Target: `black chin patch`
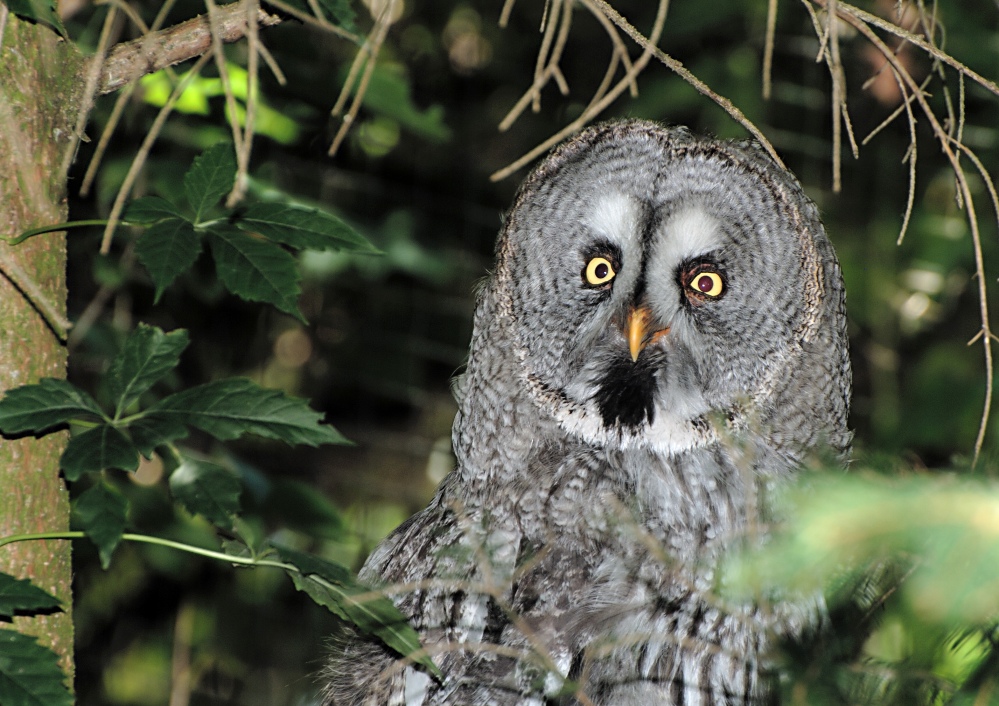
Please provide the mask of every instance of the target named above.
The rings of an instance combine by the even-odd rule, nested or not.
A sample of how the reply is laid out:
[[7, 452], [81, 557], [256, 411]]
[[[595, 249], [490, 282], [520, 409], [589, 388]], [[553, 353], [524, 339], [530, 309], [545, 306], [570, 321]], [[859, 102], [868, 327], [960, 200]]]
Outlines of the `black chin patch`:
[[596, 404], [606, 427], [625, 427], [634, 429], [646, 423], [651, 424], [654, 418], [655, 367], [648, 364], [648, 357], [643, 357], [636, 363], [628, 357], [620, 357], [610, 363], [593, 399]]

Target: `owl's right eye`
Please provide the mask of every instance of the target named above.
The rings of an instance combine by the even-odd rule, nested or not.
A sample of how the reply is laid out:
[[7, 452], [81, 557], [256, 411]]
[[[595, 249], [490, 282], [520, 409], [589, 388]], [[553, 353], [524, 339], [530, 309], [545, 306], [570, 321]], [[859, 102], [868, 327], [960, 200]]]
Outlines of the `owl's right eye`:
[[598, 287], [609, 284], [616, 274], [611, 262], [606, 258], [597, 256], [590, 259], [587, 264], [584, 270], [583, 276], [585, 280], [589, 285]]

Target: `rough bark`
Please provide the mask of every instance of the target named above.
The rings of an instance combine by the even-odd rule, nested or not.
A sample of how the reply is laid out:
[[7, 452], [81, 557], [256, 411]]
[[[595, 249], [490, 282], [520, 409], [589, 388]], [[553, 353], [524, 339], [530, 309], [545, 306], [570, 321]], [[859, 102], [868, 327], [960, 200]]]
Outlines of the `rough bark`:
[[[83, 63], [74, 46], [44, 27], [19, 20], [0, 5], [0, 19], [7, 14], [0, 45], [0, 235], [13, 235], [33, 227], [66, 221], [66, 175], [61, 172], [62, 152], [66, 149], [79, 102], [77, 72]], [[0, 389], [5, 390], [48, 377], [66, 377], [66, 349], [31, 299], [46, 298], [56, 312], [66, 312], [65, 236], [61, 233], [38, 236], [14, 247], [0, 242]], [[0, 536], [69, 529], [69, 498], [58, 471], [58, 461], [67, 437], [60, 433], [41, 438], [0, 439]], [[72, 676], [71, 553], [68, 541], [14, 543], [0, 549], [0, 571], [29, 579], [64, 602], [64, 612], [45, 616], [15, 618], [17, 630], [36, 635], [59, 655], [65, 671]]]

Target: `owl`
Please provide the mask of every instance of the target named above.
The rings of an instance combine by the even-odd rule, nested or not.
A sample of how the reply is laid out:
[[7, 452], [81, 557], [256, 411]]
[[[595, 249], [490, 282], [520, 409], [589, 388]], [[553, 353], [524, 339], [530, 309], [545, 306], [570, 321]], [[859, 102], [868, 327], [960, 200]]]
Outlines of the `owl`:
[[851, 383], [841, 271], [816, 209], [793, 177], [753, 143], [701, 138], [684, 129], [640, 120], [592, 126], [553, 151], [523, 183], [499, 235], [495, 269], [479, 293], [466, 372], [455, 385], [459, 406], [451, 437], [457, 464], [426, 509], [404, 523], [373, 552], [359, 576], [386, 591], [420, 634], [423, 646], [445, 676], [437, 678], [374, 641], [354, 634], [343, 640], [327, 671], [325, 703], [341, 706], [622, 706], [756, 704], [772, 702], [767, 654], [777, 636], [799, 633], [814, 623], [817, 607], [722, 598], [718, 564], [724, 550], [761, 534], [775, 511], [770, 493], [816, 453], [847, 454], [851, 436], [846, 426]]

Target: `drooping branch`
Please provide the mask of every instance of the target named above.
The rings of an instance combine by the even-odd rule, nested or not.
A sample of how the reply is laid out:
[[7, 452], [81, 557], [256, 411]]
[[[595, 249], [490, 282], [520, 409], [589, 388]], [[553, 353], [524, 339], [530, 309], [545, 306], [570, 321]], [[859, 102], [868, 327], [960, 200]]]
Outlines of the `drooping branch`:
[[[211, 50], [212, 44], [211, 22], [206, 14], [165, 29], [116, 46], [110, 51], [104, 63], [98, 90], [100, 94], [110, 93], [143, 76], [201, 55]], [[243, 3], [235, 2], [218, 8], [217, 25], [219, 40], [227, 43], [241, 40], [248, 32], [247, 14]], [[274, 26], [282, 22], [282, 17], [258, 8], [257, 17], [258, 27]]]

